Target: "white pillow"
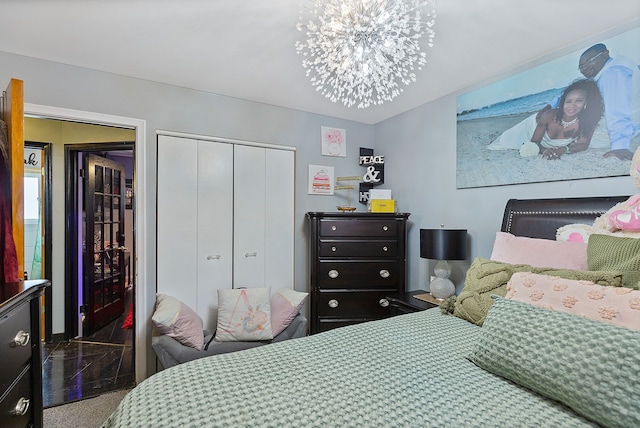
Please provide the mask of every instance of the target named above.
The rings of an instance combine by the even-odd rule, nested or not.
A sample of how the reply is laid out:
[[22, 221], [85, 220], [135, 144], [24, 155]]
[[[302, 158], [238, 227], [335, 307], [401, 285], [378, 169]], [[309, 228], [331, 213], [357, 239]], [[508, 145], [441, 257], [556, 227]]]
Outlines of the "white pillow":
[[156, 307], [152, 319], [153, 324], [161, 334], [172, 337], [182, 344], [196, 349], [201, 350], [204, 344], [203, 321], [192, 309], [172, 296], [161, 294], [157, 294], [156, 299]]
[[223, 289], [218, 289], [218, 315], [215, 341], [252, 341], [271, 340], [273, 336], [271, 326], [270, 299], [270, 287], [263, 287], [259, 288]]

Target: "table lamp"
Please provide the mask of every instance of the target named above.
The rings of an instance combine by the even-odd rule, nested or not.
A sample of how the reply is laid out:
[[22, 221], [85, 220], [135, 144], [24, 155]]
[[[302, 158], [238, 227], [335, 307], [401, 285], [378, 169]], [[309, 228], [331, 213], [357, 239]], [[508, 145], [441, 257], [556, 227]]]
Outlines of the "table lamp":
[[467, 257], [467, 229], [444, 229], [444, 225], [439, 229], [420, 229], [420, 257], [438, 261], [434, 268], [435, 277], [430, 281], [430, 292], [433, 297], [439, 300], [443, 300], [455, 294], [455, 286], [449, 278], [451, 270], [446, 260], [465, 260]]

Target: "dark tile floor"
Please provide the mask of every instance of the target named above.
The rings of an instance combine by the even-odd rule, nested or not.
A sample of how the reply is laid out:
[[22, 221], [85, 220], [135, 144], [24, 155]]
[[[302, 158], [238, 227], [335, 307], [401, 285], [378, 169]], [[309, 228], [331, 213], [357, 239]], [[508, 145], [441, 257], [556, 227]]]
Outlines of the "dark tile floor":
[[43, 401], [44, 407], [50, 407], [99, 395], [106, 392], [118, 390], [134, 386], [135, 380], [133, 364], [132, 329], [121, 329], [127, 310], [123, 315], [105, 327], [89, 337], [57, 343], [44, 343], [42, 356], [43, 366]]

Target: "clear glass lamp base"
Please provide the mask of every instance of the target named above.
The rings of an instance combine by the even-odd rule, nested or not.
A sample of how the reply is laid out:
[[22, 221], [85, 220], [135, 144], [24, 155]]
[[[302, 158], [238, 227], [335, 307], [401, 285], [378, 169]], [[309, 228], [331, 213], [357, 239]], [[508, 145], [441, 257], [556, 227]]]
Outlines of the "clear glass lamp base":
[[452, 281], [448, 279], [451, 272], [447, 262], [442, 260], [435, 265], [434, 272], [436, 276], [430, 283], [430, 294], [438, 300], [444, 300], [455, 294], [455, 286]]

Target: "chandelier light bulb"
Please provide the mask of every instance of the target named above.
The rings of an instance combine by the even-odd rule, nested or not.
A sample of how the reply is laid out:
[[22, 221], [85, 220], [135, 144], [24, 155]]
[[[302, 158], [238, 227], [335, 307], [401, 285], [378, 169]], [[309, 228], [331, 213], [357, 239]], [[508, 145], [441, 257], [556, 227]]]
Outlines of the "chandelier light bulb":
[[421, 70], [426, 63], [426, 53], [421, 50], [420, 43], [424, 37], [428, 46], [432, 47], [435, 34], [433, 28], [436, 16], [434, 8], [435, 0], [311, 0], [313, 7], [307, 10], [310, 16], [305, 19], [302, 15], [296, 28], [307, 35], [305, 41], [296, 41], [296, 51], [303, 56], [302, 64], [313, 86], [333, 102], [341, 102], [348, 107], [355, 105], [360, 109], [390, 101], [403, 91], [402, 85], [407, 85], [416, 80], [415, 70]]

